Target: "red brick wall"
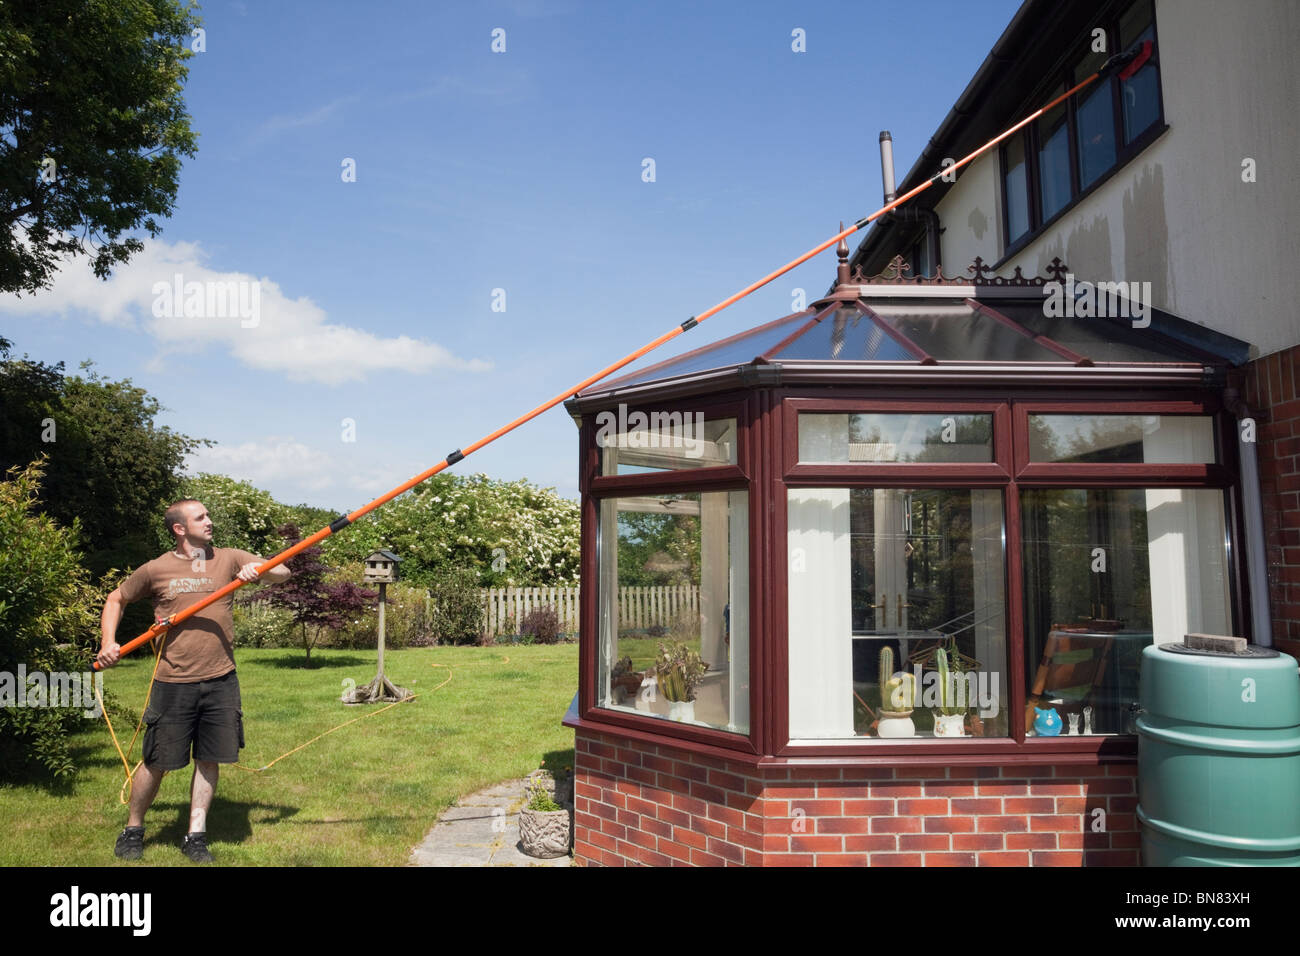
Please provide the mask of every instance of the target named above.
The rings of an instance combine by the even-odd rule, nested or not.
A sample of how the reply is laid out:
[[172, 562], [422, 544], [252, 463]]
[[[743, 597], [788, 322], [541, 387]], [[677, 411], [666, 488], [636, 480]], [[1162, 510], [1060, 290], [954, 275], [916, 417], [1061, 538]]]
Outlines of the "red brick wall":
[[[968, 865], [1057, 866], [1139, 865], [1139, 839], [1135, 763], [1086, 767], [971, 767], [836, 769], [755, 768], [727, 760], [693, 754], [665, 744], [648, 744], [580, 730], [576, 732], [575, 855], [579, 863], [599, 865]], [[1094, 833], [1095, 819], [1105, 827]]]
[[1257, 416], [1257, 443], [1264, 517], [1273, 635], [1278, 648], [1294, 655], [1300, 652], [1300, 389], [1300, 345], [1268, 356], [1247, 366], [1246, 402]]

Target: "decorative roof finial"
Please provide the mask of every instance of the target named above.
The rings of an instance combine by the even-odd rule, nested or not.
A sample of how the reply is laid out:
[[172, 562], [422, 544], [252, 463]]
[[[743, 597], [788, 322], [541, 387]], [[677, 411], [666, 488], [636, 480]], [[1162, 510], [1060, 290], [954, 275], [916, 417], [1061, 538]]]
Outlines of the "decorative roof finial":
[[[850, 280], [850, 272], [848, 263], [849, 249], [846, 237], [841, 239], [837, 247], [837, 253], [838, 261], [836, 286], [847, 284]], [[840, 220], [839, 227], [839, 231], [844, 232], [844, 223]]]

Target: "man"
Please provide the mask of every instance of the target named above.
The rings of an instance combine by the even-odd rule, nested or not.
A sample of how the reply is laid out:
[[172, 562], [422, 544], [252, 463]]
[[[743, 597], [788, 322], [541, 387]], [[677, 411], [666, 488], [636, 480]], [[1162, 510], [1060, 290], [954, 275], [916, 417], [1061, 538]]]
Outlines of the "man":
[[[192, 749], [195, 766], [191, 784], [190, 828], [181, 849], [194, 862], [213, 862], [206, 843], [206, 817], [217, 782], [219, 763], [235, 763], [244, 744], [241, 703], [233, 653], [232, 593], [167, 631], [162, 655], [144, 719], [143, 762], [132, 777], [128, 823], [116, 840], [115, 855], [124, 859], [140, 859], [143, 849], [143, 816], [155, 798], [164, 773], [187, 766]], [[107, 597], [101, 618], [102, 644], [97, 660], [102, 668], [115, 665], [121, 652], [115, 636], [124, 604], [152, 596], [157, 621], [190, 607], [235, 579], [250, 583], [260, 579], [256, 569], [265, 559], [241, 550], [212, 547], [213, 521], [200, 501], [184, 498], [168, 506], [164, 522], [175, 539], [175, 549], [143, 565]], [[274, 583], [287, 580], [291, 573], [282, 564], [265, 572], [262, 579]]]

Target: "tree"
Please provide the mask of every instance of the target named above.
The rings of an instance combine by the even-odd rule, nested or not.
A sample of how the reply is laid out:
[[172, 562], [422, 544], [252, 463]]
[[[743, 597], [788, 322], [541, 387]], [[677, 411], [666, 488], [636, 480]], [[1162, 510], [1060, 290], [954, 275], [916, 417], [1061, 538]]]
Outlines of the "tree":
[[662, 586], [695, 585], [700, 584], [701, 524], [698, 515], [653, 513], [628, 511], [618, 513], [618, 576], [620, 586]]
[[161, 231], [155, 216], [169, 217], [176, 197], [183, 156], [195, 155], [196, 141], [182, 95], [192, 37], [200, 22], [193, 8], [171, 0], [8, 0], [0, 5], [0, 261], [0, 292], [35, 292], [51, 285], [60, 257], [90, 256], [94, 273], [101, 278], [144, 247], [140, 238], [124, 234], [142, 228], [154, 237]]
[[[320, 546], [312, 546], [285, 562], [293, 575], [288, 581], [274, 586], [254, 598], [288, 610], [293, 614], [295, 624], [300, 627], [302, 643], [310, 666], [310, 654], [318, 639], [320, 628], [342, 629], [355, 613], [365, 609], [376, 601], [378, 594], [351, 582], [328, 583], [327, 575], [331, 568], [322, 560]], [[302, 539], [296, 525], [287, 524], [278, 529], [288, 548]]]
[[41, 451], [42, 439], [55, 437], [49, 426], [56, 423], [54, 417], [61, 408], [64, 379], [64, 364], [50, 365], [28, 359], [9, 359], [12, 342], [0, 336], [0, 471], [30, 462]]
[[83, 362], [84, 377], [63, 375], [61, 367], [8, 358], [8, 343], [0, 339], [0, 471], [26, 464], [42, 453], [48, 455], [44, 508], [61, 526], [70, 527], [79, 518], [87, 552], [83, 563], [97, 576], [112, 567], [131, 567], [157, 555], [162, 508], [180, 494], [179, 473], [189, 452], [206, 443], [154, 424], [163, 409], [156, 399], [127, 380], [113, 381], [100, 377]]
[[64, 428], [52, 457], [50, 497], [62, 510], [74, 510], [81, 515], [89, 546], [86, 565], [97, 572], [106, 566], [132, 565], [156, 556], [156, 528], [161, 522], [162, 507], [179, 496], [180, 472], [189, 453], [208, 441], [193, 439], [154, 422], [164, 409], [157, 399], [128, 380], [112, 381], [92, 372], [89, 362], [81, 365], [87, 377], [73, 376], [65, 380], [63, 416], [58, 420]]

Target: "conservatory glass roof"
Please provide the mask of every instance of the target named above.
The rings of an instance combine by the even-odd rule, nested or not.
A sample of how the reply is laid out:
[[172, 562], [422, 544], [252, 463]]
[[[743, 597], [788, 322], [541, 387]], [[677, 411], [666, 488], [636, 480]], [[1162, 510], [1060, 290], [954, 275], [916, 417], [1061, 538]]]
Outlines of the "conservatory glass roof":
[[1149, 306], [1140, 317], [1111, 318], [1053, 314], [1042, 287], [865, 285], [839, 289], [834, 296], [805, 310], [588, 388], [582, 398], [656, 384], [767, 366], [845, 372], [860, 369], [868, 379], [872, 369], [924, 368], [977, 371], [978, 366], [1088, 369], [1223, 369], [1247, 361], [1250, 345]]

